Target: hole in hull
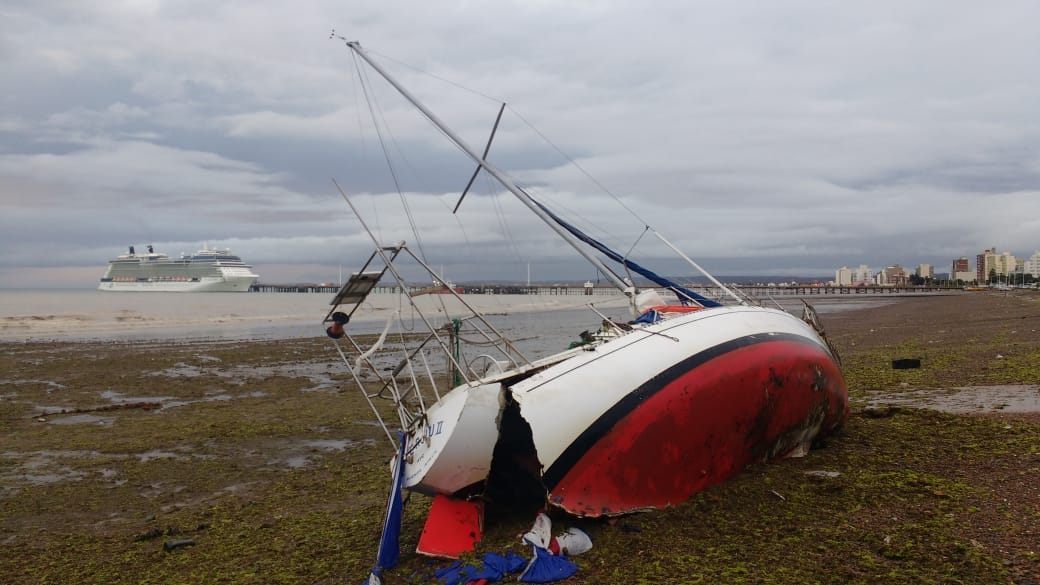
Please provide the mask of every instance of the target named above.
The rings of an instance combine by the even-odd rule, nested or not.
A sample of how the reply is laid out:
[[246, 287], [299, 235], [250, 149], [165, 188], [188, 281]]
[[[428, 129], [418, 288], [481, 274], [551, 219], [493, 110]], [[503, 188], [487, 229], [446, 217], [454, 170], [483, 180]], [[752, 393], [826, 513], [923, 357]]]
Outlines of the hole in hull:
[[484, 496], [489, 514], [496, 513], [524, 514], [528, 516], [545, 507], [547, 492], [541, 480], [541, 467], [534, 444], [531, 428], [521, 415], [519, 406], [507, 392], [506, 404], [503, 410], [499, 427], [499, 435], [494, 450]]

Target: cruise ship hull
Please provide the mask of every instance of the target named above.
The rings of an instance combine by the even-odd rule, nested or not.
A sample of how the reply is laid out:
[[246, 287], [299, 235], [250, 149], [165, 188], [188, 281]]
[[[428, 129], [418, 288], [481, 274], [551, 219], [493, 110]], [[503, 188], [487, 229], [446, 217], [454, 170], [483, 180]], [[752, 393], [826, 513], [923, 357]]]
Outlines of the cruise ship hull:
[[229, 278], [215, 277], [204, 277], [196, 281], [112, 281], [100, 283], [98, 290], [116, 292], [248, 292], [257, 279], [256, 277], [233, 277]]

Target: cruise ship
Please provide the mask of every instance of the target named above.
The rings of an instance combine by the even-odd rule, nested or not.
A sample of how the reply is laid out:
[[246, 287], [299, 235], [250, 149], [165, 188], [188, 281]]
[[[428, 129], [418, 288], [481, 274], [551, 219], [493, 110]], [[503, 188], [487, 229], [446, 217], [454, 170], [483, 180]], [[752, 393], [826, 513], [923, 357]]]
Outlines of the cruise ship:
[[182, 253], [179, 259], [170, 258], [167, 254], [155, 252], [152, 245], [147, 245], [147, 253], [136, 253], [133, 245], [129, 247], [129, 252], [109, 261], [108, 270], [100, 280], [99, 291], [139, 292], [247, 292], [259, 276], [252, 271], [252, 267], [244, 263], [239, 256], [233, 254], [227, 249], [209, 249], [208, 245], [191, 255]]

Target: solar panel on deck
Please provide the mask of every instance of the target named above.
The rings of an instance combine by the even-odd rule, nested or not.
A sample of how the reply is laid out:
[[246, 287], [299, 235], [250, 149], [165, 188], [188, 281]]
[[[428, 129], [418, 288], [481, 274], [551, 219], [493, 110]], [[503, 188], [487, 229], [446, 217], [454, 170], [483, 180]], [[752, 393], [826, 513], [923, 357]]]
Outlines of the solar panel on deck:
[[382, 276], [384, 271], [367, 271], [369, 272], [354, 273], [340, 289], [330, 304], [335, 305], [347, 303], [356, 304], [362, 302], [376, 285]]

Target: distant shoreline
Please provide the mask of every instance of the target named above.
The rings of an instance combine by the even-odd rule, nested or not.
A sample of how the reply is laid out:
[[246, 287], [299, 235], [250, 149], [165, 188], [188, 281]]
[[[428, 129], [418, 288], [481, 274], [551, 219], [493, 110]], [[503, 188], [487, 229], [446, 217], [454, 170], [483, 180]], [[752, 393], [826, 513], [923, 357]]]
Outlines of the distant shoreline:
[[[0, 341], [60, 341], [204, 338], [232, 339], [298, 337], [321, 334], [322, 320], [331, 308], [329, 295], [307, 294], [259, 294], [239, 295], [216, 293], [202, 296], [198, 293], [100, 294], [93, 305], [84, 306], [80, 294], [55, 292], [41, 302], [35, 293], [20, 303], [5, 303], [0, 314]], [[622, 296], [540, 295], [465, 295], [461, 298], [472, 308], [486, 315], [503, 315], [581, 309], [591, 302], [597, 307], [614, 308], [626, 306]], [[396, 309], [404, 313], [412, 310], [403, 297], [388, 295], [370, 295], [354, 316], [354, 322], [365, 325], [385, 321]], [[417, 307], [431, 318], [439, 314], [461, 314], [466, 308], [452, 295], [425, 295], [412, 298]], [[166, 302], [178, 302], [179, 308], [164, 306]]]
[[[150, 293], [146, 294], [112, 293], [85, 294], [81, 291], [49, 291], [0, 295], [0, 342], [37, 341], [138, 340], [296, 338], [323, 334], [322, 320], [331, 309], [331, 295], [299, 293], [236, 294], [220, 293]], [[626, 299], [619, 295], [529, 295], [465, 294], [458, 298], [443, 293], [411, 297], [418, 308], [430, 318], [462, 314], [465, 310], [463, 303], [487, 317], [582, 310], [591, 303], [599, 310], [621, 318], [627, 315]], [[847, 311], [893, 303], [906, 298], [922, 298], [936, 294], [916, 293], [912, 295], [838, 295], [784, 296], [773, 299], [784, 308], [798, 314], [803, 298], [823, 314]], [[351, 319], [364, 330], [379, 327], [395, 310], [407, 315], [412, 309], [405, 298], [394, 294], [373, 294], [368, 297]], [[771, 299], [762, 299], [765, 306], [772, 306]]]

